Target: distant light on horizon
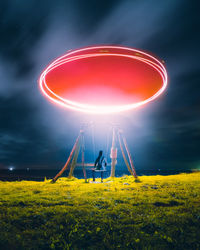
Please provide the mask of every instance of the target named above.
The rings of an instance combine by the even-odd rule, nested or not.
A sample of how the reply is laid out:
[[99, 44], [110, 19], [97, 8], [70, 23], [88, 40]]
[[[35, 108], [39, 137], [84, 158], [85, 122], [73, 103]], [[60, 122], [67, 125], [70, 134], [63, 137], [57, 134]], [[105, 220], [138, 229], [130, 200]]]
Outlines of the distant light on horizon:
[[16, 168], [12, 166], [11, 166], [7, 169], [9, 169], [9, 171], [12, 171]]

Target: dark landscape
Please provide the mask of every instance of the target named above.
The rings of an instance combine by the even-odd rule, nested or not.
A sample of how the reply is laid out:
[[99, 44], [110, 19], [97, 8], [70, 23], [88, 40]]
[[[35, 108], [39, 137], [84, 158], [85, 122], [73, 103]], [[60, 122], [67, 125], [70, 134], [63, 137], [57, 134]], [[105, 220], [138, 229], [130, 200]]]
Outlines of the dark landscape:
[[97, 183], [86, 182], [82, 179], [75, 179], [61, 178], [54, 185], [47, 180], [40, 182], [30, 181], [0, 182], [0, 249], [7, 249], [126, 249], [200, 249], [200, 175], [198, 171], [196, 173], [162, 176], [141, 176], [136, 180], [131, 176], [125, 176], [117, 178], [106, 178], [103, 183]]

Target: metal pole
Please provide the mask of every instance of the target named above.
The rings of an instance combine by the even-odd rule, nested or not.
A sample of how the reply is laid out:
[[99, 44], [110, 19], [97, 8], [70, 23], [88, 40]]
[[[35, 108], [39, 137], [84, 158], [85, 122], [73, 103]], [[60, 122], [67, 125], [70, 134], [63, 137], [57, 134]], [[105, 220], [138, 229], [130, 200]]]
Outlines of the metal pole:
[[115, 167], [117, 160], [117, 149], [115, 143], [116, 145], [116, 132], [114, 127], [113, 126], [113, 130], [112, 143], [111, 153], [110, 156], [112, 161], [111, 162], [111, 177], [115, 177]]
[[[129, 151], [125, 136], [123, 135], [122, 137], [124, 145], [128, 155], [129, 160], [133, 174], [136, 179], [137, 177], [137, 176], [134, 166], [130, 151]], [[122, 130], [121, 133], [122, 135]]]
[[69, 178], [71, 178], [73, 175], [74, 170], [76, 166], [77, 161], [80, 149], [80, 140], [79, 143], [77, 145], [74, 155], [71, 165], [70, 170], [68, 177]]
[[80, 138], [80, 134], [77, 138], [75, 143], [69, 156], [67, 161], [64, 166], [58, 174], [52, 179], [52, 183], [55, 183], [57, 180], [63, 173], [67, 168], [68, 167], [71, 160], [74, 152], [76, 148]]
[[87, 181], [87, 177], [85, 168], [84, 163], [84, 153], [85, 149], [84, 138], [84, 133], [82, 133], [82, 143], [81, 147], [82, 159], [82, 167], [85, 180], [86, 183]]
[[119, 129], [118, 132], [118, 139], [120, 147], [124, 161], [130, 173], [134, 176], [133, 171], [132, 171], [127, 159], [124, 151], [120, 136], [121, 135]]

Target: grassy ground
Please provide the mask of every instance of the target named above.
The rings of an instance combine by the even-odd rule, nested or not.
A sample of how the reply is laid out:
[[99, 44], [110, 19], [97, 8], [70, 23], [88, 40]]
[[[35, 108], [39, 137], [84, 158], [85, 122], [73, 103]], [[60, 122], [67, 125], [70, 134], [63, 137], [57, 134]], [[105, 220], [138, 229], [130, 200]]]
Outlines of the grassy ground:
[[103, 184], [84, 183], [84, 180], [62, 178], [52, 185], [49, 181], [39, 182], [24, 181], [20, 182], [0, 182], [0, 249], [160, 249], [200, 249], [200, 173], [193, 173], [168, 176], [145, 176], [139, 177], [139, 181], [135, 182], [134, 178], [130, 176], [125, 176], [121, 178], [110, 179], [106, 179]]

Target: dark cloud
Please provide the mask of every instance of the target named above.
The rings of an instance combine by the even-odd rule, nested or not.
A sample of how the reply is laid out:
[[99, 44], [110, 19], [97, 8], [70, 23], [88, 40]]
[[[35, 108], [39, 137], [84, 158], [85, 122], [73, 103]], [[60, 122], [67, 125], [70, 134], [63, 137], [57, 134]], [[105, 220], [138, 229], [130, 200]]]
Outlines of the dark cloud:
[[[200, 109], [199, 88], [199, 52], [200, 36], [198, 31], [199, 27], [199, 7], [197, 1], [172, 0], [162, 1], [138, 1], [116, 1], [69, 0], [48, 1], [2, 0], [0, 4], [0, 80], [0, 167], [5, 167], [11, 164], [21, 167], [61, 167], [75, 140], [81, 121], [89, 121], [94, 118], [77, 113], [70, 112], [48, 103], [39, 90], [37, 84], [38, 77], [46, 65], [56, 57], [64, 54], [67, 50], [95, 44], [116, 44], [134, 47], [149, 51], [165, 61], [169, 76], [169, 85], [167, 91], [153, 103], [142, 109], [115, 117], [104, 118], [120, 122], [125, 131], [131, 149], [135, 157], [135, 161], [138, 168], [195, 168], [200, 162], [198, 150], [200, 146], [200, 124], [199, 113]], [[97, 147], [106, 147], [104, 132], [106, 128], [101, 129], [97, 125], [96, 134]], [[87, 157], [93, 160], [91, 138], [88, 131], [88, 142]]]

